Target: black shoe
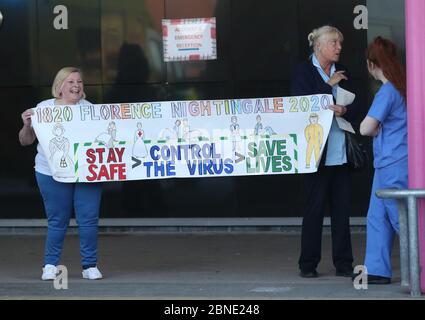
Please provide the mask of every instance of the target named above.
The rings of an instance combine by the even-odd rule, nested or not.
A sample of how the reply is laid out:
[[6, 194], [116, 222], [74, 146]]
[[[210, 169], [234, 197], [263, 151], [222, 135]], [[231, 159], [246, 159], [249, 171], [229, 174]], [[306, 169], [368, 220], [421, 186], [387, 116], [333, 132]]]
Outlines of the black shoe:
[[[371, 275], [367, 275], [367, 283], [370, 284], [378, 284], [376, 285], [383, 284], [390, 284], [391, 282], [391, 278], [383, 277], [384, 276]], [[361, 273], [354, 273], [353, 272], [352, 277], [353, 282]]]
[[345, 269], [336, 269], [335, 275], [341, 277], [352, 277], [353, 275], [353, 270], [352, 268], [349, 268]]
[[318, 274], [316, 270], [315, 269], [313, 270], [301, 270], [300, 272], [300, 276], [304, 278], [317, 278], [318, 276]]
[[391, 278], [384, 277], [382, 276], [372, 275], [368, 275], [367, 280], [368, 278], [368, 284], [390, 284], [391, 282]]

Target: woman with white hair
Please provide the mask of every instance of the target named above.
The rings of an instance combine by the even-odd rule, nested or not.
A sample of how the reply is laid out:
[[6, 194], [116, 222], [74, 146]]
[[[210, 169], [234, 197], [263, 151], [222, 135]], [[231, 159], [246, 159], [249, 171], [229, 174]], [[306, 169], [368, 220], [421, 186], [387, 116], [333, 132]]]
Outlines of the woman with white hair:
[[[323, 220], [327, 203], [329, 203], [331, 221], [332, 241], [332, 256], [337, 276], [351, 277], [353, 271], [352, 264], [353, 260], [349, 221], [350, 197], [350, 180], [349, 169], [347, 165], [345, 133], [339, 127], [334, 117], [317, 173], [304, 175], [304, 187], [306, 198], [302, 229], [301, 252], [299, 260], [300, 275], [303, 277], [312, 278], [318, 277], [317, 267], [321, 259], [321, 244]], [[330, 26], [324, 26], [312, 31], [308, 36], [308, 41], [313, 52], [308, 60], [298, 65], [292, 78], [291, 89], [291, 94], [295, 96], [322, 94], [332, 94], [335, 99], [338, 86], [354, 93], [347, 69], [338, 63], [340, 58], [344, 38], [342, 34], [337, 28]], [[352, 105], [346, 107], [337, 105], [329, 106], [336, 116], [345, 118], [351, 122], [356, 111], [356, 99]]]
[[[48, 229], [45, 247], [44, 264], [41, 280], [54, 280], [58, 273], [58, 266], [60, 260], [66, 231], [73, 211], [75, 211], [76, 219], [79, 229], [81, 262], [83, 270], [82, 274], [83, 278], [92, 280], [101, 279], [102, 275], [97, 267], [97, 239], [99, 212], [102, 190], [100, 184], [92, 183], [61, 183], [53, 180], [46, 156], [39, 143], [37, 147], [38, 152], [35, 159], [35, 175], [43, 199], [48, 222]], [[90, 104], [85, 98], [84, 88], [81, 70], [71, 67], [61, 68], [57, 74], [52, 85], [52, 94], [54, 98], [42, 101], [36, 106], [73, 105]], [[36, 139], [35, 132], [31, 124], [31, 117], [34, 113], [33, 109], [29, 108], [22, 113], [23, 126], [19, 133], [19, 140], [22, 146], [32, 145]]]

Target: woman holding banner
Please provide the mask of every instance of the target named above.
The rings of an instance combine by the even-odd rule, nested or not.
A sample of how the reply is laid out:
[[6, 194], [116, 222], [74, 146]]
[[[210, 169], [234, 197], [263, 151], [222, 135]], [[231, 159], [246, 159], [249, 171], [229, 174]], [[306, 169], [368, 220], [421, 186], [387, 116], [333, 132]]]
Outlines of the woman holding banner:
[[369, 208], [367, 216], [367, 237], [365, 263], [367, 270], [368, 284], [390, 284], [392, 278], [391, 255], [394, 237], [399, 231], [398, 211], [397, 204], [395, 200], [377, 198], [376, 191], [380, 189], [408, 189], [408, 162], [406, 88], [406, 74], [400, 61], [396, 45], [389, 40], [377, 36], [367, 49], [367, 64], [370, 75], [375, 79], [383, 83], [376, 95], [367, 115], [360, 125], [360, 134], [373, 137], [374, 163], [375, 170]]
[[[102, 189], [99, 184], [76, 183], [61, 183], [54, 180], [46, 156], [45, 151], [38, 144], [35, 162], [35, 175], [44, 202], [48, 223], [48, 229], [45, 247], [44, 264], [42, 276], [42, 280], [54, 280], [58, 272], [57, 266], [60, 260], [66, 231], [73, 211], [75, 211], [76, 219], [79, 228], [81, 263], [83, 269], [82, 274], [83, 278], [93, 280], [102, 278], [102, 274], [97, 267], [97, 243], [98, 223]], [[55, 77], [52, 87], [52, 94], [54, 98], [40, 102], [37, 107], [43, 106], [64, 105], [90, 104], [85, 98], [84, 88], [81, 70], [71, 67], [67, 67], [60, 70]], [[23, 126], [19, 133], [19, 140], [22, 146], [32, 145], [37, 138], [31, 124], [31, 117], [34, 113], [33, 109], [28, 109], [22, 113]]]
[[[350, 212], [350, 176], [347, 164], [345, 134], [339, 127], [334, 117], [326, 145], [319, 163], [318, 172], [304, 176], [304, 186], [306, 198], [306, 206], [302, 226], [301, 254], [299, 260], [300, 276], [308, 278], [318, 278], [317, 267], [321, 259], [321, 241], [324, 215], [327, 201], [330, 205], [331, 228], [332, 234], [332, 256], [337, 276], [351, 277], [353, 271], [352, 264], [353, 260], [349, 220]], [[335, 99], [338, 86], [353, 92], [348, 73], [345, 68], [338, 63], [342, 49], [343, 35], [337, 28], [330, 26], [324, 26], [312, 31], [308, 36], [308, 40], [313, 52], [308, 60], [298, 65], [293, 76], [291, 86], [291, 94], [297, 96], [319, 94], [332, 94]], [[335, 116], [343, 117], [351, 122], [356, 109], [353, 104], [347, 107], [336, 105], [328, 107], [334, 111]]]

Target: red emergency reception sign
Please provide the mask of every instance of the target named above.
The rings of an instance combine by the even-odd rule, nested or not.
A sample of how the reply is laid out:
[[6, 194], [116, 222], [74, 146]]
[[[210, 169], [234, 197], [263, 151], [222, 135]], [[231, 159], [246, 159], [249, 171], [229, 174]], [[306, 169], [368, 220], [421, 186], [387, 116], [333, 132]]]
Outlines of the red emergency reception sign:
[[217, 59], [216, 37], [216, 21], [215, 16], [211, 18], [187, 19], [163, 19], [162, 22], [163, 37], [164, 59], [165, 62], [174, 61], [201, 60], [213, 60]]

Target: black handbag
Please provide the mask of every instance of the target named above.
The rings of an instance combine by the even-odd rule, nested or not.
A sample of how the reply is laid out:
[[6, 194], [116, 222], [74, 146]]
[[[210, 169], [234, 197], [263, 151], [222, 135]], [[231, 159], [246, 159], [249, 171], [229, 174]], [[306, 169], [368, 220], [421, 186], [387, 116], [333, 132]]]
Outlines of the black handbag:
[[345, 131], [346, 143], [346, 148], [347, 160], [349, 168], [353, 171], [360, 171], [365, 168], [367, 164], [369, 159], [368, 154], [362, 143], [359, 143], [356, 138], [355, 134]]

